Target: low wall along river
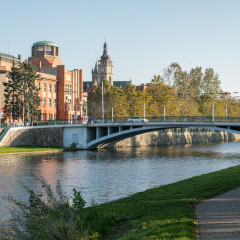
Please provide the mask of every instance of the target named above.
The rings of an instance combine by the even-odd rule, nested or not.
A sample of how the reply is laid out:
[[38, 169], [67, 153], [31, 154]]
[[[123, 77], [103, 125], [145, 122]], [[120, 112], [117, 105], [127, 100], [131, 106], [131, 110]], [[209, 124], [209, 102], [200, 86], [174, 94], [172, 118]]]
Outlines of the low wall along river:
[[240, 141], [240, 135], [224, 132], [212, 131], [208, 131], [200, 129], [188, 129], [182, 132], [181, 129], [177, 129], [173, 130], [169, 129], [168, 130], [156, 131], [151, 132], [142, 134], [132, 137], [126, 139], [110, 145], [108, 146], [116, 148], [121, 147], [126, 147], [151, 146], [174, 145], [181, 145], [199, 143], [221, 142], [228, 141]]

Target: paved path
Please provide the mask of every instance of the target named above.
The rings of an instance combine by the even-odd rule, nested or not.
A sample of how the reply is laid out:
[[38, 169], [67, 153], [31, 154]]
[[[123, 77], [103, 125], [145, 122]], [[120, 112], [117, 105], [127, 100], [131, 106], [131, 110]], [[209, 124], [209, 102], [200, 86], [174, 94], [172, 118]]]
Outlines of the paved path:
[[197, 220], [199, 227], [199, 236], [200, 240], [215, 240], [213, 239], [222, 240], [235, 240], [240, 239], [240, 187], [234, 190], [205, 201], [197, 205], [196, 210], [197, 216]]

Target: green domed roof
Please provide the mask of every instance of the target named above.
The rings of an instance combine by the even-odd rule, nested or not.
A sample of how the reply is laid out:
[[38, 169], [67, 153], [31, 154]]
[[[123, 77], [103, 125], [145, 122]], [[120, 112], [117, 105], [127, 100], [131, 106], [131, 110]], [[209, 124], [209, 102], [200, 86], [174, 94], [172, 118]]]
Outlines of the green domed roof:
[[50, 41], [39, 41], [35, 43], [34, 42], [33, 46], [53, 46], [57, 47], [59, 46], [55, 43]]

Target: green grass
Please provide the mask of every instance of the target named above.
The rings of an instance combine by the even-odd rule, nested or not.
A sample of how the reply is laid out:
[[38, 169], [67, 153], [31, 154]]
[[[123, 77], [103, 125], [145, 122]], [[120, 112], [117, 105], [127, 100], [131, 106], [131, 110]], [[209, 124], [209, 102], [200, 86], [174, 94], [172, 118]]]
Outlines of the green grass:
[[111, 224], [105, 226], [104, 231], [100, 229], [99, 231], [102, 235], [104, 239], [122, 239], [126, 240], [133, 239], [190, 239], [197, 239], [197, 228], [195, 210], [196, 204], [202, 200], [207, 199], [232, 189], [240, 187], [240, 165], [216, 172], [195, 177], [176, 183], [159, 187], [135, 194], [133, 196], [97, 206], [95, 207], [97, 212], [102, 213], [110, 219]]
[[[195, 210], [195, 206], [199, 202], [240, 186], [240, 165], [216, 172], [195, 177], [175, 183], [148, 190], [123, 199], [101, 205], [84, 208], [84, 201], [81, 196], [81, 193], [74, 190], [73, 206], [69, 204], [69, 199], [64, 193], [60, 184], [56, 188], [55, 192], [51, 190], [51, 186], [41, 178], [34, 178], [38, 181], [42, 182], [42, 187], [46, 190], [36, 193], [26, 186], [29, 197], [29, 202], [25, 204], [12, 199], [18, 208], [13, 210], [13, 218], [9, 227], [10, 231], [0, 231], [0, 239], [17, 239], [21, 240], [30, 239], [42, 240], [55, 239], [78, 240], [76, 239], [89, 240], [98, 240], [102, 239], [107, 240], [126, 240], [177, 239], [183, 239], [188, 240], [197, 239], [197, 228]], [[28, 238], [19, 236], [27, 235], [31, 236]], [[20, 223], [21, 229], [18, 228], [18, 223]], [[10, 238], [11, 234], [15, 237]], [[45, 191], [45, 195], [41, 195]], [[56, 198], [53, 194], [57, 194]]]
[[62, 150], [63, 152], [63, 148], [57, 147], [50, 147], [34, 146], [17, 146], [15, 147], [0, 147], [0, 154], [9, 153], [13, 153], [30, 152], [35, 152], [50, 151], [54, 151], [58, 150], [60, 151]]

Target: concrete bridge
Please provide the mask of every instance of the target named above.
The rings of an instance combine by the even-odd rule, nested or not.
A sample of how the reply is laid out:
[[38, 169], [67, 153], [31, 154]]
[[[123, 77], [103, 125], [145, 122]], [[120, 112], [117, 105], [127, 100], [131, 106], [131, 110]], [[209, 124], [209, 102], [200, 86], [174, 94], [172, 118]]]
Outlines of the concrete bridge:
[[182, 118], [151, 119], [147, 122], [129, 122], [125, 119], [104, 119], [103, 121], [99, 119], [94, 119], [94, 121], [89, 121], [89, 123], [82, 124], [77, 122], [68, 122], [56, 121], [53, 126], [53, 122], [44, 122], [37, 126], [21, 126], [20, 124], [13, 126], [8, 126], [3, 132], [0, 137], [0, 146], [36, 145], [44, 146], [75, 147], [79, 149], [91, 149], [102, 148], [107, 144], [116, 142], [140, 134], [164, 129], [189, 128], [194, 128], [226, 132], [231, 133], [240, 134], [240, 118], [233, 118], [229, 119], [223, 118], [219, 118], [214, 121], [210, 118], [206, 119], [190, 117]]
[[82, 124], [72, 124], [63, 126], [63, 147], [69, 147], [74, 146], [80, 149], [90, 149], [101, 148], [105, 145], [110, 143], [119, 141], [139, 134], [158, 130], [163, 129], [186, 128], [197, 128], [208, 129], [218, 131], [223, 131], [231, 133], [240, 134], [240, 123], [239, 119], [234, 121], [218, 121], [214, 122], [201, 120], [203, 121], [189, 121], [189, 119], [185, 118], [184, 121], [172, 122], [168, 121], [163, 122], [158, 121], [140, 122], [119, 122], [102, 123]]

